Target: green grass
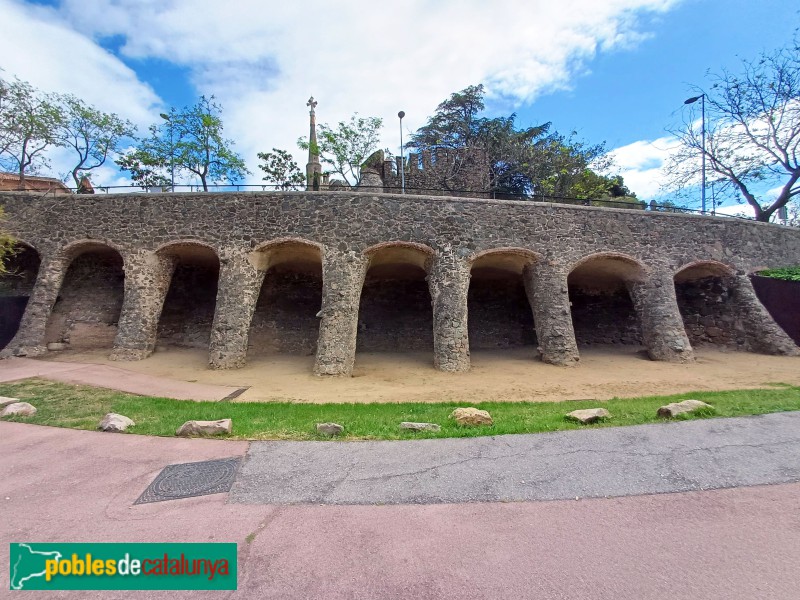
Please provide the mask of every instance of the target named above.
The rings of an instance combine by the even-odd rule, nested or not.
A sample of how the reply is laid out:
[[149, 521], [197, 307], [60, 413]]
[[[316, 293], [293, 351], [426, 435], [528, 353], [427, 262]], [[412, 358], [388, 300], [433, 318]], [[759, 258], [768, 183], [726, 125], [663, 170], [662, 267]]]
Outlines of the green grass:
[[800, 281], [800, 265], [787, 267], [764, 270], [757, 273], [760, 276], [792, 281]]
[[[0, 384], [0, 395], [20, 398], [36, 406], [39, 412], [33, 417], [4, 419], [44, 425], [94, 430], [104, 414], [115, 411], [136, 421], [131, 433], [173, 437], [177, 428], [187, 420], [233, 419], [233, 434], [230, 439], [281, 439], [304, 440], [328, 439], [315, 433], [315, 423], [332, 421], [345, 425], [345, 434], [338, 439], [402, 439], [458, 437], [556, 431], [588, 427], [564, 420], [564, 414], [575, 409], [603, 406], [611, 412], [613, 418], [589, 427], [604, 427], [660, 422], [655, 410], [661, 405], [687, 398], [700, 399], [714, 406], [713, 410], [681, 417], [687, 419], [753, 415], [784, 411], [800, 410], [800, 387], [776, 383], [774, 389], [699, 392], [676, 395], [600, 401], [587, 400], [552, 403], [516, 402], [484, 402], [474, 406], [490, 411], [495, 421], [494, 426], [470, 428], [457, 426], [448, 416], [459, 403], [397, 403], [341, 404], [195, 402], [137, 396], [105, 389], [32, 379], [21, 382]], [[401, 421], [418, 421], [438, 423], [443, 428], [437, 433], [409, 433], [399, 431], [398, 426]]]

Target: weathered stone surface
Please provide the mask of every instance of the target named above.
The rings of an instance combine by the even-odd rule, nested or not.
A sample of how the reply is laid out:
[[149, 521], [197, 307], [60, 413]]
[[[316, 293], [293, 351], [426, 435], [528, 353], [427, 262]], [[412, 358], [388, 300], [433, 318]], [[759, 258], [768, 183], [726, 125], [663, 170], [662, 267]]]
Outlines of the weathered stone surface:
[[51, 342], [47, 344], [47, 350], [50, 351], [62, 351], [66, 349], [66, 344], [62, 342]]
[[123, 432], [127, 430], [127, 428], [135, 425], [134, 421], [127, 417], [126, 416], [114, 413], [107, 413], [98, 425], [98, 429], [108, 432]]
[[193, 420], [185, 422], [176, 432], [176, 435], [184, 437], [191, 436], [208, 436], [230, 434], [232, 431], [232, 419], [222, 419], [214, 421], [199, 421]]
[[590, 424], [595, 423], [603, 419], [610, 418], [612, 415], [606, 408], [594, 408], [592, 409], [582, 409], [573, 411], [565, 415], [567, 419], [579, 422], [583, 424]]
[[418, 422], [402, 422], [399, 427], [403, 430], [419, 432], [417, 431], [428, 431], [437, 432], [441, 430], [440, 425], [432, 423]]
[[472, 407], [468, 407], [464, 408], [456, 408], [449, 417], [455, 419], [458, 424], [468, 426], [493, 425], [493, 420], [489, 412]]
[[[402, 244], [428, 247], [431, 261], [425, 267], [432, 303], [434, 363], [441, 370], [462, 371], [469, 368], [469, 327], [480, 326], [480, 320], [466, 317], [474, 258], [493, 251], [502, 254], [528, 253], [539, 257], [521, 270], [518, 264], [498, 262], [496, 271], [508, 278], [524, 279], [537, 331], [522, 343], [538, 343], [544, 362], [574, 365], [578, 358], [576, 341], [587, 343], [644, 343], [652, 359], [691, 361], [691, 340], [771, 353], [798, 354], [798, 349], [758, 303], [746, 274], [757, 269], [796, 263], [800, 258], [800, 231], [761, 223], [671, 213], [468, 198], [448, 198], [344, 191], [340, 192], [76, 195], [65, 198], [2, 193], [0, 199], [7, 216], [6, 227], [14, 237], [36, 248], [41, 261], [24, 296], [30, 296], [16, 336], [2, 352], [2, 357], [43, 354], [49, 341], [66, 340], [74, 348], [79, 325], [97, 343], [116, 332], [113, 358], [141, 359], [153, 352], [168, 291], [186, 266], [175, 264], [179, 254], [200, 270], [218, 258], [218, 274], [191, 289], [208, 301], [208, 313], [188, 324], [202, 323], [206, 330], [173, 327], [175, 340], [197, 347], [210, 344], [209, 361], [217, 368], [239, 367], [245, 360], [253, 301], [259, 294], [259, 270], [243, 259], [263, 246], [291, 241], [316, 247], [322, 254], [322, 307], [318, 332], [308, 324], [299, 343], [307, 353], [316, 350], [315, 373], [322, 375], [350, 375], [359, 333], [359, 307], [370, 247], [394, 244], [396, 253], [380, 265], [389, 281], [411, 266]], [[78, 302], [60, 302], [54, 311], [57, 297], [75, 288], [67, 272], [116, 253], [117, 286], [104, 291], [102, 302], [84, 309]], [[676, 299], [673, 276], [687, 265], [713, 264], [727, 273], [723, 302]], [[592, 315], [601, 299], [604, 326], [577, 332], [581, 314]], [[576, 265], [594, 260], [587, 274], [595, 280], [572, 281]], [[168, 316], [196, 310], [184, 295], [185, 302], [164, 312]], [[596, 286], [615, 280], [614, 292], [598, 292]], [[691, 314], [679, 315], [677, 302], [693, 305]], [[641, 276], [629, 277], [622, 265], [635, 265]], [[427, 329], [417, 326], [404, 329], [403, 336]], [[440, 162], [428, 159], [423, 171]], [[498, 340], [497, 348], [509, 346], [508, 340]], [[59, 327], [70, 334], [59, 338]], [[385, 329], [386, 339], [397, 334]], [[483, 338], [495, 334], [485, 328]]]
[[336, 435], [340, 435], [344, 430], [344, 426], [334, 423], [317, 423], [316, 426], [316, 431], [321, 434], [332, 436]]
[[680, 314], [676, 298], [673, 274], [669, 272], [657, 271], [649, 274], [641, 280], [628, 283], [628, 289], [641, 326], [643, 342], [647, 348], [648, 354], [653, 360], [676, 362], [690, 362], [694, 360], [694, 353], [686, 333], [683, 321]]
[[543, 362], [561, 366], [575, 366], [579, 360], [579, 356], [574, 329], [567, 283], [567, 274], [563, 268], [546, 261], [537, 261], [536, 263], [527, 265], [523, 272], [525, 289], [533, 314], [537, 332], [538, 348]]
[[693, 399], [689, 399], [683, 401], [666, 405], [659, 408], [656, 414], [660, 417], [667, 418], [671, 418], [683, 413], [692, 412], [702, 408], [714, 408], [710, 405], [701, 401]]
[[36, 414], [37, 410], [34, 406], [26, 402], [16, 402], [5, 406], [0, 413], [0, 417], [11, 416], [17, 416], [28, 417]]
[[6, 397], [0, 396], [0, 409], [4, 408], [9, 405], [11, 404], [18, 403], [21, 401], [17, 398]]

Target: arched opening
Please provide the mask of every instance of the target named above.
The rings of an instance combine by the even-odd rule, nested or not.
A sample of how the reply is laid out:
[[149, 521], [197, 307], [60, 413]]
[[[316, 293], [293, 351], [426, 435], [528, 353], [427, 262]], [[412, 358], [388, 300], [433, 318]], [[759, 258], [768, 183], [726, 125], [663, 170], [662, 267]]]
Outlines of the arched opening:
[[432, 255], [431, 250], [421, 246], [406, 244], [386, 244], [367, 251], [370, 261], [360, 298], [357, 344], [357, 352], [385, 352], [390, 351], [413, 352], [433, 352], [433, 321], [430, 292], [426, 281], [428, 262]]
[[67, 248], [66, 255], [70, 260], [56, 301], [46, 324], [45, 343], [65, 343], [70, 350], [90, 350], [111, 348], [117, 332], [117, 326], [124, 298], [124, 272], [122, 255], [115, 249], [101, 242], [84, 242]]
[[322, 302], [322, 259], [320, 249], [312, 244], [299, 241], [288, 241], [264, 246], [253, 253], [259, 269], [265, 271], [265, 275], [250, 326], [249, 335], [248, 353], [255, 356], [275, 353], [305, 355], [312, 355], [316, 350], [319, 327], [318, 315]]
[[499, 250], [482, 254], [473, 260], [468, 295], [468, 316], [469, 346], [471, 351], [519, 348], [527, 346], [536, 347], [537, 341], [532, 312], [525, 288], [522, 271], [537, 260], [535, 254], [522, 250]]
[[642, 345], [641, 328], [628, 287], [643, 277], [644, 269], [638, 262], [626, 256], [608, 253], [590, 256], [582, 260], [573, 268], [568, 277], [568, 288], [576, 341], [579, 346], [612, 345]]
[[156, 256], [174, 262], [175, 266], [163, 306], [158, 327], [158, 343], [193, 348], [207, 348], [210, 340], [210, 336], [215, 310], [220, 266], [219, 259], [215, 251], [209, 247], [198, 243], [183, 242], [170, 245], [159, 250]]
[[713, 345], [744, 349], [747, 343], [745, 333], [737, 317], [734, 296], [735, 273], [730, 267], [715, 261], [698, 261], [682, 267], [674, 276], [676, 297], [686, 332], [692, 346]]
[[13, 338], [19, 328], [21, 320], [30, 297], [37, 277], [41, 260], [38, 252], [31, 246], [24, 243], [17, 243], [13, 249], [11, 254], [6, 261], [6, 273], [0, 276], [0, 349], [4, 348]]

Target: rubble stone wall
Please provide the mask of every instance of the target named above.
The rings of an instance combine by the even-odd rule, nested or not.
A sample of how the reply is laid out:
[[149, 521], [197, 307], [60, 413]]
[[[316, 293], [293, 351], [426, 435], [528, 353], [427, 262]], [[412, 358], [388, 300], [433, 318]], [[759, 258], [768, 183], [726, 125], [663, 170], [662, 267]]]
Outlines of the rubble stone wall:
[[[770, 353], [795, 354], [799, 351], [758, 302], [746, 275], [758, 269], [800, 263], [800, 230], [734, 219], [628, 210], [510, 201], [349, 192], [139, 194], [49, 197], [12, 193], [0, 194], [9, 232], [37, 250], [42, 261], [20, 327], [3, 355], [33, 355], [45, 352], [48, 322], [69, 289], [69, 271], [82, 257], [103, 247], [119, 253], [124, 264], [123, 300], [111, 357], [119, 359], [141, 359], [152, 353], [159, 334], [170, 336], [169, 325], [192, 344], [209, 346], [209, 364], [217, 369], [244, 365], [251, 337], [284, 335], [277, 347], [310, 351], [314, 327], [309, 313], [318, 300], [315, 373], [333, 376], [351, 372], [357, 345], [413, 345], [427, 336], [435, 367], [458, 372], [469, 368], [470, 334], [477, 348], [505, 336], [507, 345], [536, 341], [542, 361], [559, 365], [574, 365], [580, 358], [575, 333], [588, 329], [601, 339], [629, 340], [627, 325], [607, 333], [622, 309], [653, 360], [692, 361], [692, 343], [679, 308], [674, 275], [689, 265], [712, 266], [729, 274], [730, 300], [744, 348]], [[471, 267], [475, 260], [522, 280], [536, 336], [505, 335], [491, 307], [502, 299], [470, 285]], [[260, 300], [271, 264], [307, 255], [310, 248], [321, 263], [321, 282], [314, 292], [291, 299], [289, 282], [272, 288], [270, 300]], [[377, 320], [394, 327], [395, 338], [372, 327], [377, 337], [362, 333], [371, 309], [359, 311], [363, 296], [368, 302], [372, 292], [370, 271], [379, 261], [384, 281], [373, 305], [385, 307]], [[595, 275], [598, 283], [616, 278], [628, 293], [617, 304], [584, 301], [577, 296], [592, 288]], [[219, 259], [218, 286], [203, 284], [183, 266], [194, 258], [207, 262], [209, 252]], [[415, 282], [416, 291], [387, 292], [394, 271], [402, 272], [410, 266], [423, 269], [426, 277]], [[517, 285], [513, 309], [506, 305], [509, 321], [523, 323], [525, 310]], [[273, 303], [278, 320], [268, 315], [264, 303]], [[179, 288], [192, 305], [181, 305]], [[579, 277], [567, 279], [580, 263]], [[401, 314], [416, 307], [416, 317]], [[281, 326], [295, 332], [280, 334]]]

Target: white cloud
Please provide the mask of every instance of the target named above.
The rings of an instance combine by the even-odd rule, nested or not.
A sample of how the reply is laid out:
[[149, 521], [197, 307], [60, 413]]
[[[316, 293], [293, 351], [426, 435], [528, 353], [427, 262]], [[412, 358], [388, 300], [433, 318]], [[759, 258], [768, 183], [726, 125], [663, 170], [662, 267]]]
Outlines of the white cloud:
[[622, 176], [628, 188], [635, 192], [639, 198], [647, 200], [659, 197], [667, 178], [664, 167], [670, 155], [677, 147], [678, 143], [675, 138], [668, 136], [651, 141], [645, 140], [639, 141], [614, 149], [609, 153], [613, 159], [612, 172]]
[[152, 114], [160, 104], [159, 98], [151, 88], [139, 81], [135, 73], [122, 62], [82, 34], [67, 26], [57, 12], [50, 8], [26, 5], [10, 0], [0, 0], [0, 66], [3, 70], [2, 77], [8, 79], [17, 76], [43, 90], [64, 93], [72, 93], [108, 112], [115, 112], [141, 126], [145, 126], [150, 122]]
[[679, 0], [565, 0], [557, 3], [549, 0], [496, 0], [492, 3], [476, 0], [408, 0], [400, 4], [322, 1], [288, 2], [241, 0], [234, 5], [212, 0], [142, 0], [136, 3], [116, 0], [65, 0], [60, 14], [77, 29], [94, 37], [124, 35], [123, 55], [133, 58], [161, 58], [189, 68], [199, 93], [214, 93], [225, 107], [226, 132], [255, 171], [255, 153], [275, 146], [294, 152], [302, 166], [306, 161], [294, 143], [307, 129], [306, 99], [312, 94], [319, 100], [318, 121], [334, 123], [356, 112], [385, 119], [383, 145], [396, 149], [400, 142], [396, 114], [401, 108], [407, 115], [404, 124], [410, 131], [421, 125], [442, 99], [465, 86], [484, 81], [493, 97], [514, 104], [531, 101], [544, 92], [569, 86], [570, 80], [600, 51], [631, 47], [643, 39], [638, 16], [666, 11]]

